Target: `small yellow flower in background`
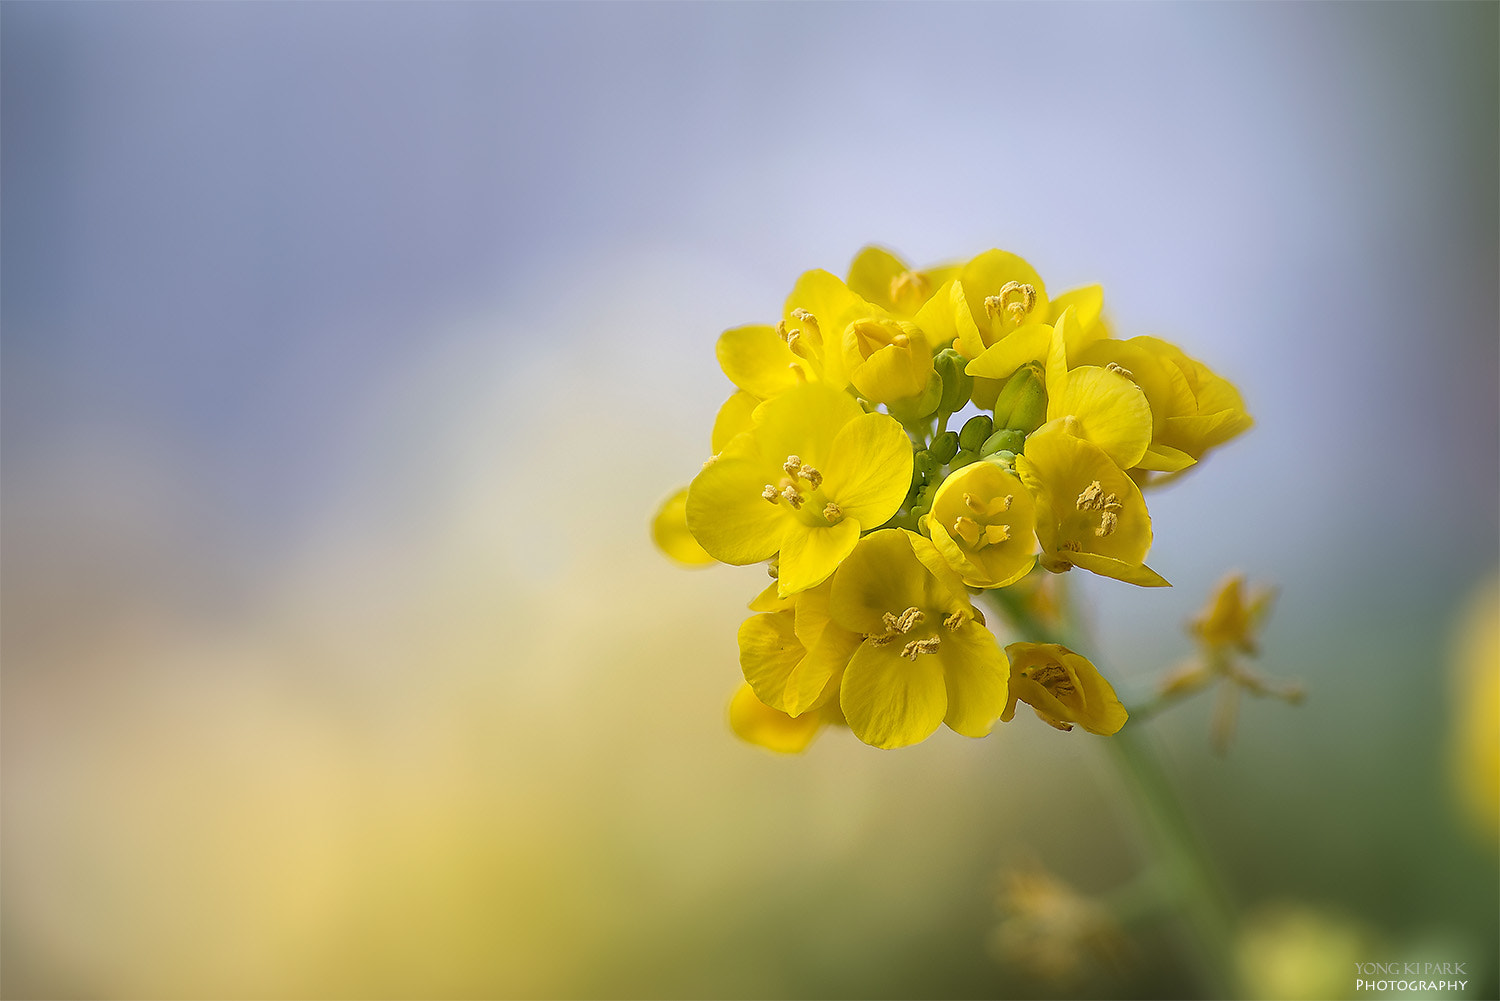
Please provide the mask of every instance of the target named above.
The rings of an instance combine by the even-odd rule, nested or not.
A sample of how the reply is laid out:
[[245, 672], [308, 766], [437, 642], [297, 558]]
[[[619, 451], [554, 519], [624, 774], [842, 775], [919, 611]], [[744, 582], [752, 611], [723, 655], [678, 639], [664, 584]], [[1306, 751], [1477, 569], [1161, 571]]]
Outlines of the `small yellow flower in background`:
[[1017, 476], [992, 462], [974, 462], [947, 476], [934, 496], [931, 513], [924, 517], [923, 526], [937, 549], [968, 586], [983, 588], [1007, 587], [1025, 576], [1036, 563], [1035, 515], [1031, 497]]
[[962, 736], [986, 736], [1006, 707], [1008, 668], [1004, 653], [971, 603], [963, 583], [928, 540], [909, 531], [887, 528], [864, 537], [835, 574], [829, 605], [830, 617], [840, 626], [860, 635], [861, 641], [844, 671], [838, 700], [851, 729], [863, 742], [884, 748], [902, 747], [925, 740], [943, 722]]
[[725, 563], [744, 565], [764, 561], [779, 553], [779, 590], [786, 596], [823, 582], [854, 547], [862, 529], [877, 527], [896, 513], [907, 493], [912, 475], [912, 443], [899, 423], [884, 414], [865, 414], [853, 397], [824, 383], [808, 383], [761, 404], [755, 411], [754, 427], [731, 440], [719, 455], [698, 474], [689, 487], [685, 516], [691, 533], [710, 555]]
[[1351, 970], [1371, 956], [1381, 954], [1371, 932], [1353, 919], [1299, 903], [1278, 903], [1263, 906], [1247, 918], [1237, 937], [1235, 955], [1243, 996], [1274, 1001], [1314, 1001], [1347, 996], [1351, 986]]
[[1002, 917], [991, 937], [990, 947], [995, 959], [1024, 970], [1034, 976], [1062, 987], [1077, 984], [1098, 965], [1114, 971], [1124, 964], [1126, 943], [1122, 930], [1101, 902], [1084, 896], [1038, 865], [1003, 872], [998, 902]]
[[837, 692], [842, 672], [863, 637], [831, 622], [828, 609], [831, 580], [802, 592], [788, 599], [778, 597], [774, 584], [750, 606], [761, 613], [743, 622], [738, 635], [742, 672], [758, 699], [767, 706], [794, 717], [825, 705]]
[[673, 494], [662, 503], [653, 519], [651, 528], [653, 541], [660, 551], [683, 566], [696, 567], [711, 565], [716, 561], [698, 543], [689, 532], [686, 521], [686, 508], [687, 488], [684, 487]]
[[960, 265], [945, 265], [919, 271], [911, 268], [898, 256], [883, 248], [873, 245], [862, 248], [850, 265], [847, 282], [849, 288], [867, 301], [902, 318], [912, 318], [942, 286], [956, 277], [960, 269]]
[[1228, 576], [1218, 586], [1201, 612], [1189, 625], [1189, 632], [1208, 648], [1231, 647], [1252, 655], [1258, 654], [1257, 634], [1269, 612], [1276, 595], [1275, 588], [1261, 587], [1246, 596], [1243, 574], [1236, 573]]
[[748, 684], [742, 684], [731, 699], [728, 711], [731, 729], [738, 736], [747, 742], [778, 753], [791, 754], [804, 752], [825, 726], [841, 723], [836, 702], [831, 703], [823, 709], [794, 718], [784, 713], [766, 706], [758, 700]]
[[1219, 690], [1212, 723], [1212, 744], [1219, 753], [1227, 752], [1237, 726], [1240, 698], [1243, 693], [1276, 698], [1294, 705], [1301, 702], [1306, 694], [1302, 684], [1268, 678], [1241, 661], [1241, 654], [1255, 656], [1258, 652], [1258, 634], [1268, 616], [1276, 593], [1273, 588], [1258, 588], [1247, 593], [1243, 574], [1229, 574], [1216, 586], [1200, 613], [1185, 626], [1198, 648], [1197, 655], [1178, 666], [1161, 680], [1158, 689], [1162, 703], [1173, 701], [1217, 683]]
[[1142, 586], [1169, 586], [1167, 582], [1143, 563], [1152, 542], [1151, 520], [1142, 495], [1133, 480], [1116, 466], [1098, 445], [1068, 433], [1063, 426], [1050, 426], [1027, 438], [1024, 454], [1016, 456], [1016, 470], [1036, 501], [1037, 533], [1043, 549], [1042, 567], [1057, 573], [1076, 567]]
[[1070, 731], [1075, 724], [1092, 733], [1108, 736], [1118, 732], [1128, 719], [1128, 713], [1111, 686], [1088, 659], [1059, 644], [1017, 642], [1005, 647], [1011, 666], [1010, 696], [1002, 720], [1008, 722], [1014, 715], [1017, 700], [1026, 702], [1043, 721], [1058, 729]]
[[1493, 840], [1500, 837], [1500, 578], [1491, 578], [1478, 588], [1460, 623], [1452, 674], [1456, 720], [1451, 756], [1461, 802], [1479, 832]]

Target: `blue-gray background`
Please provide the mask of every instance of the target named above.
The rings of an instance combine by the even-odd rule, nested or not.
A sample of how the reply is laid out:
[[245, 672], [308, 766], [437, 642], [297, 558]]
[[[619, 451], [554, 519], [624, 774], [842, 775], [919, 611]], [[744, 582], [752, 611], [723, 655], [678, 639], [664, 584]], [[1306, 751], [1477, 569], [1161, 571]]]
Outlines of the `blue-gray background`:
[[[682, 574], [657, 562], [642, 528], [657, 499], [696, 470], [725, 382], [713, 363], [712, 340], [726, 326], [772, 318], [799, 270], [843, 267], [862, 243], [880, 241], [922, 265], [999, 246], [1027, 256], [1054, 290], [1100, 281], [1118, 333], [1165, 335], [1240, 384], [1258, 427], [1152, 503], [1165, 594], [1085, 581], [1122, 687], [1137, 688], [1188, 649], [1179, 627], [1226, 568], [1281, 587], [1263, 666], [1309, 684], [1306, 706], [1249, 705], [1231, 758], [1208, 755], [1204, 707], [1174, 711], [1160, 730], [1209, 837], [1246, 905], [1287, 897], [1345, 915], [1393, 954], [1417, 941], [1494, 973], [1494, 851], [1460, 830], [1448, 783], [1453, 622], [1497, 560], [1497, 18], [1495, 5], [7, 4], [2, 5], [5, 992], [19, 994], [987, 994], [1031, 991], [985, 955], [988, 878], [1016, 843], [1091, 891], [1126, 879], [1134, 856], [1098, 819], [1121, 814], [1095, 746], [1021, 720], [983, 743], [949, 736], [901, 757], [825, 741], [804, 761], [769, 760], [730, 742], [720, 717], [735, 678], [733, 631], [755, 573]], [[1154, 959], [1092, 991], [1193, 990], [1190, 975]]]

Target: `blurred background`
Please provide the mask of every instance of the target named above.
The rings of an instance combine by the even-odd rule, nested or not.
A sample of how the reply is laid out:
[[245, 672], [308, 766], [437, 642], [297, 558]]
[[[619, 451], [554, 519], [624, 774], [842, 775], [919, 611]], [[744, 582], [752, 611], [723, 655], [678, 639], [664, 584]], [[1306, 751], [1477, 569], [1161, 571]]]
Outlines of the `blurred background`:
[[1497, 8], [1493, 5], [7, 4], [0, 8], [3, 213], [3, 991], [9, 997], [1193, 997], [1206, 990], [1170, 917], [1146, 917], [1103, 964], [1062, 925], [1047, 940], [1078, 961], [1048, 972], [997, 947], [997, 928], [1020, 917], [1004, 873], [1023, 865], [1094, 899], [1132, 884], [1149, 847], [1100, 737], [1057, 733], [1025, 713], [982, 742], [943, 731], [916, 749], [880, 753], [834, 731], [797, 759], [738, 743], [724, 721], [738, 673], [734, 635], [762, 569], [679, 570], [653, 550], [646, 527], [657, 503], [699, 469], [715, 409], [730, 390], [712, 354], [722, 328], [773, 319], [802, 269], [842, 270], [863, 243], [882, 242], [921, 266], [999, 246], [1027, 256], [1055, 291], [1100, 281], [1119, 336], [1153, 333], [1177, 342], [1240, 385], [1258, 427], [1151, 501], [1165, 592], [1078, 580], [1116, 687], [1137, 694], [1191, 649], [1182, 627], [1227, 569], [1282, 589], [1259, 666], [1307, 685], [1304, 706], [1250, 700], [1229, 756], [1210, 752], [1208, 701], [1175, 707], [1149, 725], [1246, 922], [1243, 990], [1258, 996], [1356, 996], [1354, 962], [1467, 963], [1468, 997], [1496, 996], [1497, 884], [1493, 779], [1474, 801], [1464, 746], [1494, 749], [1493, 731], [1464, 729], [1487, 700], [1456, 665], [1500, 612], [1482, 590], [1500, 551], [1497, 321]]

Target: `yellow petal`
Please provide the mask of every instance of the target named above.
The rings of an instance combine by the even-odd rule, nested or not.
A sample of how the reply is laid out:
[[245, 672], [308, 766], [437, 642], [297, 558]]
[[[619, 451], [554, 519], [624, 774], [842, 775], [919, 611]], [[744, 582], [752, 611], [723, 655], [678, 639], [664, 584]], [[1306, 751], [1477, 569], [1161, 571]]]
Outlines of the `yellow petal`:
[[1067, 560], [1076, 566], [1097, 574], [1144, 587], [1171, 587], [1171, 583], [1144, 564], [1133, 564], [1094, 553], [1087, 552], [1063, 553]]
[[860, 415], [844, 424], [833, 441], [823, 467], [825, 493], [841, 510], [845, 518], [857, 520], [863, 527], [870, 528], [882, 524], [898, 510], [910, 487], [914, 459], [911, 441], [899, 422], [881, 413]]
[[842, 672], [855, 651], [863, 641], [862, 636], [831, 624], [823, 633], [816, 644], [796, 666], [787, 678], [783, 703], [784, 710], [794, 716], [825, 705], [837, 694]]
[[735, 438], [719, 457], [700, 472], [689, 487], [686, 506], [686, 523], [692, 534], [710, 555], [726, 563], [744, 565], [769, 559], [780, 548], [782, 534], [792, 518], [784, 505], [767, 501], [760, 493], [767, 483], [775, 483], [776, 468], [768, 465], [756, 452], [750, 434]]
[[665, 500], [659, 508], [652, 522], [652, 535], [654, 543], [663, 553], [684, 566], [699, 567], [714, 564], [714, 558], [707, 553], [688, 530], [686, 519], [686, 501], [688, 490], [685, 486]]
[[901, 656], [901, 644], [894, 642], [877, 645], [865, 640], [854, 654], [845, 670], [840, 690], [840, 704], [851, 729], [865, 743], [888, 749], [919, 743], [935, 731], [947, 713], [947, 693], [941, 664], [934, 655], [919, 655], [913, 660]]
[[738, 391], [729, 397], [719, 410], [714, 421], [711, 438], [711, 449], [714, 454], [720, 453], [733, 438], [753, 427], [753, 414], [761, 400], [746, 391]]
[[849, 289], [873, 304], [889, 309], [892, 304], [890, 292], [892, 281], [910, 270], [907, 264], [896, 255], [878, 246], [870, 245], [861, 249], [850, 265], [847, 283]]
[[1002, 338], [969, 363], [965, 370], [971, 376], [1000, 380], [1007, 379], [1021, 367], [1033, 361], [1046, 361], [1053, 340], [1054, 328], [1048, 324], [1038, 323], [1028, 323]]
[[853, 519], [846, 519], [832, 526], [810, 526], [795, 520], [789, 522], [782, 542], [778, 576], [779, 593], [785, 596], [813, 587], [827, 579], [854, 548], [859, 539], [859, 523]]
[[774, 709], [786, 711], [783, 701], [788, 677], [806, 653], [793, 628], [793, 615], [789, 610], [755, 615], [745, 620], [738, 632], [739, 660], [745, 679], [761, 702]]
[[857, 401], [848, 393], [824, 383], [809, 383], [765, 401], [756, 408], [752, 436], [763, 458], [776, 468], [791, 455], [798, 455], [803, 461], [821, 469], [836, 435], [845, 424], [864, 414]]
[[741, 739], [778, 753], [799, 753], [806, 750], [823, 726], [823, 720], [815, 713], [794, 719], [759, 702], [748, 685], [741, 685], [732, 698], [729, 708], [729, 720], [731, 728]]
[[761, 612], [770, 612], [795, 608], [795, 598], [783, 598], [779, 595], [776, 582], [774, 580], [746, 606], [752, 611]]
[[926, 604], [926, 570], [915, 557], [905, 533], [898, 530], [883, 530], [872, 533], [861, 540], [856, 550], [845, 560], [833, 582], [830, 600], [830, 613], [835, 622], [855, 632], [879, 635], [885, 630], [883, 615], [889, 611], [898, 612], [907, 608]]
[[968, 306], [961, 283], [957, 281], [949, 281], [940, 288], [915, 315], [914, 322], [924, 333], [930, 346], [937, 349], [954, 346], [967, 357], [975, 357], [984, 350], [982, 337]]
[[950, 728], [964, 736], [981, 737], [988, 734], [1007, 705], [1009, 665], [993, 634], [982, 626], [969, 622], [956, 629], [943, 631], [941, 645], [933, 656], [941, 662], [946, 685], [947, 707], [944, 721]]
[[1047, 415], [1049, 421], [1072, 418], [1078, 422], [1078, 428], [1070, 428], [1071, 432], [1096, 444], [1122, 469], [1133, 468], [1144, 455], [1152, 440], [1152, 419], [1150, 407], [1140, 387], [1120, 373], [1104, 368], [1085, 366], [1066, 372], [1060, 392], [1054, 392], [1050, 384]]
[[778, 335], [773, 327], [762, 325], [750, 325], [726, 330], [717, 341], [716, 355], [725, 374], [737, 387], [762, 399], [768, 399], [800, 384], [803, 380], [797, 377], [794, 368], [804, 364]]

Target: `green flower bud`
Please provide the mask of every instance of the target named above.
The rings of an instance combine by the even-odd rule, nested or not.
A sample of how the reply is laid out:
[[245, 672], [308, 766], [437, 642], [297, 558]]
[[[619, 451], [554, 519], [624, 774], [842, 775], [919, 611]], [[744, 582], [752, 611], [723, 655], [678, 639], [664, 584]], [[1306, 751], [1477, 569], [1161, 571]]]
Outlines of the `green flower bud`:
[[949, 464], [950, 471], [955, 471], [973, 462], [977, 461], [980, 457], [976, 452], [968, 450], [961, 450], [954, 457]]
[[1039, 365], [1032, 363], [1017, 370], [1008, 380], [997, 397], [994, 410], [994, 422], [996, 427], [1013, 429], [1028, 434], [1045, 422], [1047, 405], [1045, 381]]
[[1017, 453], [1021, 451], [1025, 440], [1025, 434], [1018, 430], [1007, 428], [1001, 428], [984, 441], [978, 451], [982, 457], [987, 457], [1001, 450]]
[[950, 347], [942, 350], [934, 358], [935, 374], [941, 377], [942, 387], [941, 399], [937, 406], [938, 411], [951, 414], [963, 408], [969, 401], [973, 386], [973, 378], [964, 372], [968, 361], [958, 351]]
[[978, 415], [968, 420], [963, 426], [959, 433], [959, 442], [962, 449], [978, 453], [981, 449], [982, 444], [991, 436], [993, 429], [993, 419], [987, 415]]
[[914, 468], [914, 474], [919, 474], [926, 478], [931, 478], [942, 465], [928, 450], [922, 450], [915, 453], [913, 464]]
[[928, 452], [940, 465], [946, 464], [952, 459], [959, 449], [959, 437], [956, 431], [949, 430], [937, 436], [929, 447]]

